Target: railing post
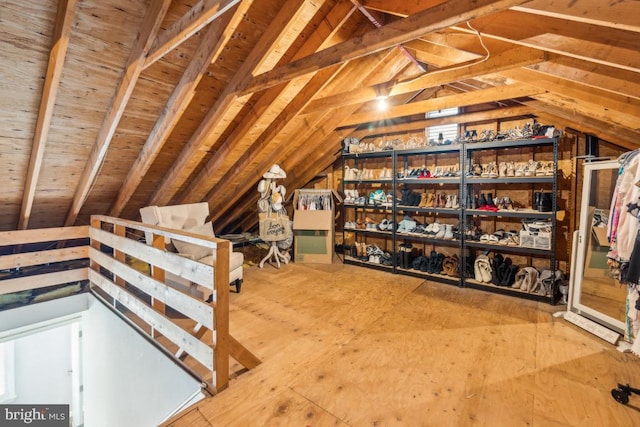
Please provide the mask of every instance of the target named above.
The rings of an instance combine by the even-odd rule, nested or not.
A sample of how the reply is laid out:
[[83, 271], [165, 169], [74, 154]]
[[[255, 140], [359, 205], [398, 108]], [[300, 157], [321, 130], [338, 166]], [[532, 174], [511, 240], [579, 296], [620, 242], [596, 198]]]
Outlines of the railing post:
[[216, 297], [216, 303], [214, 313], [214, 322], [216, 337], [214, 356], [214, 363], [216, 378], [216, 390], [220, 391], [224, 389], [228, 386], [229, 378], [229, 305], [229, 261], [231, 249], [231, 241], [218, 241], [216, 251], [216, 262], [214, 266], [214, 290]]
[[[114, 248], [114, 258], [122, 263], [126, 263], [126, 255], [125, 253]], [[123, 225], [114, 224], [114, 234], [120, 236], [125, 237], [126, 233], [126, 229]], [[114, 277], [114, 282], [121, 287], [125, 287], [125, 281], [119, 277]]]
[[[151, 274], [153, 278], [165, 284], [165, 270], [156, 266], [157, 265], [151, 265]], [[165, 238], [163, 235], [153, 234], [152, 246], [160, 249], [165, 250]], [[155, 310], [163, 314], [166, 314], [166, 307], [164, 303], [155, 299], [152, 299], [152, 304]]]
[[[102, 224], [101, 220], [97, 219], [93, 216], [91, 216], [90, 225], [91, 228], [101, 229], [101, 224]], [[90, 257], [89, 268], [99, 272], [101, 267]], [[92, 238], [90, 238], [90, 246], [98, 251], [100, 250], [100, 242], [96, 241]], [[89, 284], [90, 288], [92, 287], [91, 281]]]

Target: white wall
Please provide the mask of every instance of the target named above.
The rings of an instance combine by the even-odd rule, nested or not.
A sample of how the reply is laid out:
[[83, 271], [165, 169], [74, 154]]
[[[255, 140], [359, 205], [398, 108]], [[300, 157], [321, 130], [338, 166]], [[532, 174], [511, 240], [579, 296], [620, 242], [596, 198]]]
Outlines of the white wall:
[[11, 404], [71, 404], [71, 329], [70, 324], [58, 327], [22, 337], [14, 341], [15, 355], [15, 393], [16, 397]]
[[[116, 315], [90, 294], [83, 294], [0, 312], [0, 341], [16, 341], [16, 392], [18, 400], [9, 403], [52, 404], [70, 404], [75, 423], [82, 422], [89, 427], [109, 426], [134, 427], [156, 426], [185, 402], [194, 403], [203, 397], [199, 383], [153, 346]], [[76, 390], [82, 384], [84, 391], [82, 396], [72, 395], [72, 383]], [[77, 411], [80, 404], [84, 407], [83, 417]], [[78, 339], [77, 329], [82, 330], [82, 338]], [[77, 368], [70, 374], [72, 364]]]
[[134, 426], [140, 427], [157, 425], [185, 400], [200, 390], [200, 383], [188, 375], [129, 326], [116, 316], [99, 301], [93, 300], [83, 317], [83, 356], [84, 400], [84, 425], [92, 427]]

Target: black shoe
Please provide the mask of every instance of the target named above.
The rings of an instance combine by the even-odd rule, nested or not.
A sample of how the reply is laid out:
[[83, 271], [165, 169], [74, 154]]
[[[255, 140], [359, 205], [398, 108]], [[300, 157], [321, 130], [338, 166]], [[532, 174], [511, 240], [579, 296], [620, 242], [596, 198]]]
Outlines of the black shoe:
[[507, 287], [511, 287], [514, 283], [515, 281], [515, 277], [519, 269], [520, 268], [516, 265], [512, 264], [507, 266], [507, 270], [501, 282], [501, 286]]
[[536, 209], [540, 212], [550, 212], [552, 209], [552, 194], [549, 192], [536, 192], [537, 205]]
[[416, 270], [420, 270], [423, 263], [423, 260], [426, 259], [424, 256], [419, 256], [415, 258], [414, 258], [411, 264], [411, 268]]
[[478, 203], [478, 208], [481, 208], [487, 205], [487, 200], [484, 193], [482, 193], [480, 199]]
[[495, 207], [495, 204], [493, 198], [492, 193], [489, 193], [487, 196], [487, 205]]
[[444, 254], [440, 253], [438, 253], [436, 257], [436, 261], [434, 271], [432, 271], [436, 274], [440, 274], [443, 270], [443, 268]]
[[492, 267], [491, 275], [492, 273], [491, 283], [495, 285], [499, 285], [500, 281], [500, 276], [499, 278], [498, 272], [501, 267], [504, 263], [504, 259], [502, 255], [500, 254], [496, 254], [493, 258], [491, 267]]
[[430, 254], [429, 258], [427, 258], [426, 269], [425, 271], [429, 273], [434, 273], [435, 267], [436, 269], [436, 264], [437, 252], [433, 249]]

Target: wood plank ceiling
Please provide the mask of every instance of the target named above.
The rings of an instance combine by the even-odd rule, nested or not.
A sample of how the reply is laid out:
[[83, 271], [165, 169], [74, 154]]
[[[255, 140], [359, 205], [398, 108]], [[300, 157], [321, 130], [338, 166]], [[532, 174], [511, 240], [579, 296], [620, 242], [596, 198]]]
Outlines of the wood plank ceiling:
[[[509, 116], [536, 116], [546, 123], [581, 130], [632, 150], [640, 143], [640, 23], [639, 0], [305, 0], [38, 0], [0, 0], [0, 157], [3, 161], [1, 230], [48, 227], [87, 223], [90, 214], [106, 214], [138, 220], [140, 206], [208, 201], [217, 231], [238, 231], [255, 223], [256, 184], [272, 163], [279, 163], [289, 175], [283, 184], [290, 190], [304, 185], [338, 159], [343, 137], [419, 130], [434, 121], [425, 119], [424, 112], [452, 106], [471, 107], [453, 120], [470, 122]], [[382, 118], [373, 103], [381, 89], [389, 93], [391, 106]]]

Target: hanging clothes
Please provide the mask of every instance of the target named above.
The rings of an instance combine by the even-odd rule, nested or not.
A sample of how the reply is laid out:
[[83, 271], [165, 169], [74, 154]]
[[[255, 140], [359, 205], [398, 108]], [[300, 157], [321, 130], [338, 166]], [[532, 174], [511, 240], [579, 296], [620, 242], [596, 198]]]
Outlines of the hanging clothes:
[[635, 243], [637, 234], [640, 229], [640, 222], [637, 216], [637, 208], [640, 203], [640, 149], [632, 152], [626, 153], [619, 158], [620, 166], [611, 206], [611, 220], [609, 224], [609, 238], [612, 243], [609, 257], [623, 263], [629, 262]]
[[626, 314], [626, 322], [627, 330], [625, 335], [629, 338], [638, 337], [640, 330], [640, 295], [639, 291], [640, 287], [640, 149], [624, 154], [618, 158], [620, 166], [610, 209], [610, 219], [607, 230], [610, 243], [609, 258], [617, 263], [619, 270], [619, 280], [628, 286]]

